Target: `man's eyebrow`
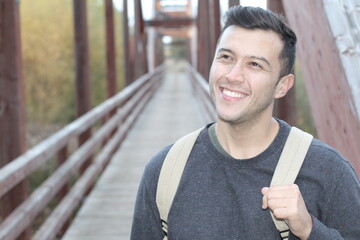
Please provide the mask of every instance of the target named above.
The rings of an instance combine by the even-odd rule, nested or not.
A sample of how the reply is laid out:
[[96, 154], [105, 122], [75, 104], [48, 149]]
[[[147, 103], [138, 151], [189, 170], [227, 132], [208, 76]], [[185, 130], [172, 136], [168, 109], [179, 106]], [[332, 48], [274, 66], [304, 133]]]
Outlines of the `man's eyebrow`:
[[[253, 59], [255, 59], [265, 62], [267, 66], [268, 65], [271, 69], [271, 65], [269, 61], [265, 58], [260, 56], [251, 55], [249, 56], [248, 57], [248, 58]], [[234, 53], [231, 49], [225, 48], [220, 48], [217, 50], [217, 54], [221, 53], [222, 52], [228, 52], [232, 54], [234, 54]]]
[[[255, 59], [263, 61], [268, 65], [271, 66], [270, 62], [265, 58], [260, 56], [259, 56], [252, 55], [248, 56], [248, 58]], [[222, 52], [228, 52], [234, 54], [234, 53], [231, 49], [225, 48], [219, 48], [217, 51], [217, 53]]]
[[233, 51], [231, 49], [225, 48], [219, 48], [217, 51], [217, 53], [224, 52], [228, 52], [233, 54]]
[[266, 58], [258, 56], [247, 56], [251, 59], [255, 59], [265, 62], [271, 69], [271, 64], [270, 63]]

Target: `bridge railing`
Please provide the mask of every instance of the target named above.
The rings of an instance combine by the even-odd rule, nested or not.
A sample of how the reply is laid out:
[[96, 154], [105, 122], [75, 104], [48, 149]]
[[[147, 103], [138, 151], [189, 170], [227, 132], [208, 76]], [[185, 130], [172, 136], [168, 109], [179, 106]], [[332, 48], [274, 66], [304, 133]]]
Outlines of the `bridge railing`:
[[208, 81], [204, 79], [200, 73], [192, 66], [188, 63], [185, 64], [185, 69], [188, 76], [192, 81], [193, 87], [193, 92], [195, 96], [200, 104], [201, 110], [206, 122], [210, 122], [215, 121], [216, 118], [216, 114], [215, 107], [212, 100], [210, 95]]
[[[144, 75], [113, 97], [104, 102], [73, 122], [0, 169], [0, 197], [2, 197], [15, 187], [20, 182], [27, 179], [29, 175], [52, 159], [62, 155], [63, 161], [48, 178], [30, 194], [28, 198], [21, 204], [6, 218], [0, 223], [0, 240], [16, 240], [24, 230], [30, 228], [35, 218], [68, 186], [68, 189], [61, 199], [57, 199], [58, 203], [51, 213], [33, 235], [32, 239], [41, 240], [53, 239], [60, 232], [93, 184], [101, 173], [124, 138], [133, 123], [158, 87], [164, 72], [164, 66], [160, 66], [151, 73]], [[89, 139], [69, 153], [68, 149], [75, 146], [70, 146], [72, 142], [85, 132], [97, 128]], [[89, 166], [82, 170], [87, 159], [91, 159]]]

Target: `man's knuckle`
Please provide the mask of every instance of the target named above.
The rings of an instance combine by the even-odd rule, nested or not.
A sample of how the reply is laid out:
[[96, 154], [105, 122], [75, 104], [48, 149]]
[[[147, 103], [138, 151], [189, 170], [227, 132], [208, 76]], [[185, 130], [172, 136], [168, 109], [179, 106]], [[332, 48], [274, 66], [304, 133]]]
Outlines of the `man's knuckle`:
[[275, 204], [275, 200], [271, 199], [269, 200], [268, 201], [268, 205], [270, 209], [274, 208]]

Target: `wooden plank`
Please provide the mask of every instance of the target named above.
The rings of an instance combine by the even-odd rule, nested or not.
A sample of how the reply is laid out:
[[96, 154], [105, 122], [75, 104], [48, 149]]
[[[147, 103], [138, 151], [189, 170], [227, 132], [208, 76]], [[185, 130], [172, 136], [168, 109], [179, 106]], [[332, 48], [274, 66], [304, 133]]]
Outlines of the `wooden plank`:
[[302, 0], [304, 1], [287, 0], [282, 2], [284, 7], [288, 21], [298, 35], [298, 48], [305, 82], [310, 101], [318, 135], [319, 137], [330, 145], [338, 149], [351, 161], [360, 176], [360, 163], [359, 159], [360, 151], [358, 144], [360, 141], [360, 122], [354, 107], [354, 101], [349, 83], [345, 73], [344, 66], [340, 58], [340, 54], [330, 27], [329, 22], [326, 16], [323, 1]]

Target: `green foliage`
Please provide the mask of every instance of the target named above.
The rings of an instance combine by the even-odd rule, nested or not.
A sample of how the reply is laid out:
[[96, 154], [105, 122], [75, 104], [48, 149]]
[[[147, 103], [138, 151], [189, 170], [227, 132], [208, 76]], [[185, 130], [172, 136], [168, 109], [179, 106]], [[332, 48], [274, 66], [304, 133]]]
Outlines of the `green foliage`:
[[88, 31], [89, 42], [90, 54], [90, 64], [91, 74], [90, 78], [91, 84], [91, 93], [92, 97], [91, 99], [93, 106], [98, 104], [106, 99], [106, 60], [105, 37], [105, 11], [103, 6], [100, 1], [87, 1], [88, 7], [88, 24], [89, 28]]
[[72, 16], [70, 0], [33, 0], [21, 2], [21, 19], [23, 59], [23, 71], [25, 82], [26, 110], [29, 121], [35, 121], [41, 123], [60, 121], [68, 121], [74, 117], [74, 74]]
[[295, 82], [297, 111], [297, 122], [300, 127], [304, 130], [316, 136], [316, 130], [312, 116], [311, 107], [309, 101], [302, 74], [300, 65], [297, 63], [295, 67], [295, 72], [296, 78]]
[[116, 58], [117, 78], [117, 89], [120, 90], [124, 88], [125, 84], [125, 76], [124, 69], [125, 61], [123, 49], [124, 48], [123, 43], [124, 45], [123, 38], [123, 21], [122, 17], [123, 17], [122, 13], [121, 13], [116, 10], [115, 11], [115, 17], [114, 15], [115, 23], [115, 38]]
[[[96, 106], [107, 98], [107, 84], [106, 61], [106, 45], [105, 18], [105, 10], [103, 5], [103, 1], [88, 1], [88, 19], [89, 29], [90, 63], [91, 72], [92, 102], [93, 106]], [[122, 35], [121, 33], [122, 29], [122, 21], [121, 14], [116, 10], [114, 10], [114, 21], [116, 50], [117, 76], [117, 90], [122, 89], [124, 80], [123, 71], [123, 56]]]
[[[75, 76], [73, 14], [73, 0], [32, 0], [21, 2], [21, 35], [23, 54], [23, 71], [25, 82], [26, 110], [28, 122], [35, 122], [39, 124], [51, 124], [56, 123], [65, 124], [76, 118]], [[90, 60], [90, 90], [92, 106], [96, 106], [106, 99], [106, 64], [105, 31], [105, 13], [103, 1], [87, 1], [88, 9], [88, 28]], [[123, 85], [123, 71], [121, 31], [121, 16], [117, 10], [114, 14], [116, 19], [115, 23], [117, 56], [117, 73], [118, 91]]]

